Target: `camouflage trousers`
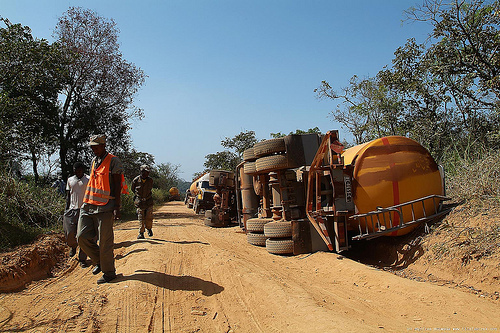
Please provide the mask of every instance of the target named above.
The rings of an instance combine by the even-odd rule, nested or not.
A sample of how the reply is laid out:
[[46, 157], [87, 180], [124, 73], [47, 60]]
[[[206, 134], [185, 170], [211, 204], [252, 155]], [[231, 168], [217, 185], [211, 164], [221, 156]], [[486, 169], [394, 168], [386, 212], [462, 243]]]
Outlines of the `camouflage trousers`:
[[146, 228], [147, 229], [152, 229], [153, 219], [153, 206], [151, 206], [145, 209], [137, 208], [137, 212], [138, 218], [140, 225], [140, 233], [144, 233]]

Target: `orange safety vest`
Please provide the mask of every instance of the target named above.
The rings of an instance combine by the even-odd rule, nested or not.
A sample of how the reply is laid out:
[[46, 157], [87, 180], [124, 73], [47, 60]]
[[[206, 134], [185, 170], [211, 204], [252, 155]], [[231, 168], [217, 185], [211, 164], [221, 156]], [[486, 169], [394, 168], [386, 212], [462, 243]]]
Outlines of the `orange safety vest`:
[[[115, 197], [111, 195], [110, 190], [111, 192], [109, 178], [111, 159], [116, 156], [108, 153], [108, 154], [96, 170], [95, 165], [95, 159], [92, 165], [91, 173], [89, 181], [87, 185], [84, 197], [83, 202], [95, 205], [102, 206], [107, 204], [110, 199], [115, 199]], [[125, 183], [124, 175], [122, 173], [121, 178], [122, 178], [121, 185], [121, 192], [128, 195], [127, 186]]]

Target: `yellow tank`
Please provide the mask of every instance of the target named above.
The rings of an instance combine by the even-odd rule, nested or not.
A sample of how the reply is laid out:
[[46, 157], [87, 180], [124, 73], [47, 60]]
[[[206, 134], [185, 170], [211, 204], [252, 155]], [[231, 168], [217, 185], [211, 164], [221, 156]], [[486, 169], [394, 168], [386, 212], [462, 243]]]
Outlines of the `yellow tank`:
[[[379, 207], [389, 207], [431, 195], [444, 195], [443, 183], [438, 166], [428, 151], [418, 143], [406, 137], [390, 136], [377, 139], [348, 149], [342, 154], [345, 165], [353, 164], [353, 198], [358, 214], [367, 213], [375, 210]], [[436, 212], [432, 200], [425, 200], [425, 211], [428, 216]], [[394, 237], [405, 234], [413, 230], [418, 225], [414, 225], [389, 234]], [[411, 207], [404, 207], [403, 212], [404, 223], [412, 220]], [[415, 218], [419, 218], [424, 216], [422, 205], [414, 205]], [[398, 213], [392, 213], [393, 225], [399, 225], [400, 219]], [[370, 232], [374, 231], [368, 226]]]
[[208, 176], [207, 173], [203, 173], [203, 174], [194, 179], [189, 189], [190, 192], [193, 196], [198, 194], [199, 190], [198, 185], [199, 182], [203, 180], [208, 180]]
[[177, 196], [179, 195], [179, 191], [177, 187], [171, 187], [169, 190], [170, 195], [173, 196]]
[[189, 189], [191, 194], [193, 195], [197, 194], [198, 190], [197, 189], [197, 181], [194, 181], [190, 186], [190, 188]]

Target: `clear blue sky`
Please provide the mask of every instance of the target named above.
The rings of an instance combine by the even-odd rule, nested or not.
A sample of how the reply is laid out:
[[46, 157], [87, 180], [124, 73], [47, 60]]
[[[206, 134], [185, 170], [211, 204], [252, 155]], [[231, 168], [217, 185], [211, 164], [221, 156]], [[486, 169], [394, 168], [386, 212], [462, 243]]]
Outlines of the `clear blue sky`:
[[[224, 150], [220, 143], [225, 137], [233, 137], [242, 131], [254, 130], [258, 139], [269, 139], [271, 133], [281, 132], [286, 134], [292, 131], [319, 127], [322, 132], [342, 128], [328, 116], [337, 103], [333, 101], [318, 100], [313, 90], [325, 79], [337, 90], [348, 85], [353, 74], [363, 78], [376, 75], [383, 67], [390, 64], [395, 50], [412, 36], [422, 43], [432, 28], [424, 23], [403, 23], [403, 10], [421, 4], [422, 0], [218, 0], [173, 0], [151, 1], [109, 0], [0, 0], [0, 16], [30, 27], [34, 36], [52, 41], [53, 31], [59, 17], [71, 6], [79, 6], [96, 11], [100, 16], [114, 19], [120, 31], [119, 40], [124, 58], [144, 70], [148, 77], [145, 84], [136, 96], [135, 104], [144, 109], [147, 118], [133, 123], [132, 138], [135, 149], [155, 155], [156, 163], [170, 163], [180, 165], [180, 177], [190, 181], [194, 172], [202, 171], [206, 155]], [[341, 130], [341, 136], [349, 138], [347, 133]]]

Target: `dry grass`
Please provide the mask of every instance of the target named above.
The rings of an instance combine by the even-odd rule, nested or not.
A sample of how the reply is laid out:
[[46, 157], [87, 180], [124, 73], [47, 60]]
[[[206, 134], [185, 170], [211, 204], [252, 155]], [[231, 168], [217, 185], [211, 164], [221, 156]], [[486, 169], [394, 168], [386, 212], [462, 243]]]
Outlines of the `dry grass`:
[[434, 238], [430, 251], [432, 252], [434, 259], [441, 260], [445, 258], [452, 259], [460, 259], [463, 266], [467, 265], [471, 260], [477, 260], [497, 254], [500, 254], [500, 223], [497, 217], [500, 210], [497, 204], [488, 205], [489, 207], [483, 206], [484, 212], [478, 212], [478, 206], [469, 203], [459, 207], [437, 226], [430, 237]]
[[458, 201], [465, 200], [481, 200], [492, 201], [500, 203], [500, 153], [496, 151], [485, 155], [481, 159], [472, 161], [467, 159], [461, 159], [452, 164], [446, 169], [451, 169], [448, 176], [447, 183], [448, 195]]
[[496, 152], [491, 152], [478, 159], [462, 159], [455, 161], [451, 167], [452, 171], [447, 180], [447, 195], [460, 205], [440, 223], [434, 227], [433, 233], [429, 236], [433, 238], [432, 245], [429, 249], [434, 259], [440, 260], [445, 258], [461, 260], [462, 265], [467, 265], [469, 262], [500, 253], [500, 154]]

